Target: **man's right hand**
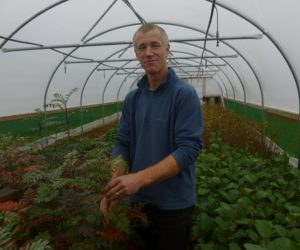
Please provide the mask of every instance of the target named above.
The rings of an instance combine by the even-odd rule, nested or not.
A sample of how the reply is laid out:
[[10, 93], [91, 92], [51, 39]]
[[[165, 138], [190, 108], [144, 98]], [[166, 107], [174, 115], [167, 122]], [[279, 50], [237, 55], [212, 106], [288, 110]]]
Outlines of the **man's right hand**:
[[108, 199], [104, 196], [103, 196], [100, 202], [100, 211], [104, 217], [107, 217], [108, 212], [114, 209], [114, 206], [115, 208], [118, 202], [118, 199], [110, 200], [106, 200]]
[[110, 201], [135, 194], [142, 186], [141, 187], [141, 182], [139, 177], [137, 173], [130, 173], [132, 174], [128, 174], [117, 177], [111, 180], [105, 187], [105, 195], [107, 200]]

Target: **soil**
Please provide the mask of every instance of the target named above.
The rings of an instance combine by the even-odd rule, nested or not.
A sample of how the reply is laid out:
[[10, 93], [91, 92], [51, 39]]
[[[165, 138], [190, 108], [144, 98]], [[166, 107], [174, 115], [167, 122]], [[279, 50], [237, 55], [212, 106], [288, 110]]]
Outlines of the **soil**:
[[87, 132], [83, 133], [83, 136], [90, 137], [99, 137], [105, 134], [110, 128], [118, 126], [117, 125], [117, 121], [113, 121], [111, 122], [106, 124], [100, 127]]

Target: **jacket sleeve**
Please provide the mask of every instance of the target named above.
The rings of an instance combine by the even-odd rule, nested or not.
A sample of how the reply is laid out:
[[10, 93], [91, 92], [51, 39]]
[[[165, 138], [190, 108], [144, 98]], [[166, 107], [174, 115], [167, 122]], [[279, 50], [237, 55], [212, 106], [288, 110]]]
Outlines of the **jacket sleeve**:
[[203, 131], [203, 119], [201, 110], [200, 101], [196, 92], [193, 87], [189, 86], [184, 87], [186, 88], [181, 88], [177, 94], [176, 101], [176, 108], [175, 129], [175, 150], [171, 153], [181, 168], [187, 167], [194, 163], [198, 156], [199, 152], [203, 145], [203, 141], [200, 137]]
[[112, 157], [113, 159], [119, 156], [121, 156], [125, 161], [129, 162], [130, 155], [130, 120], [129, 97], [127, 96], [124, 101], [122, 109], [121, 115], [118, 126], [115, 144], [114, 148], [112, 152]]

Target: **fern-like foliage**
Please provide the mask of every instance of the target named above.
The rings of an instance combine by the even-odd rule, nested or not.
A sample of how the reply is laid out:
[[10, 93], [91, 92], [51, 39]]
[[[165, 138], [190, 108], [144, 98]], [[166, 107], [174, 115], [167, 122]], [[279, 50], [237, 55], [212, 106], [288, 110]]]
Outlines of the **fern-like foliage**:
[[33, 185], [33, 186], [38, 184], [38, 183], [42, 182], [47, 179], [46, 178], [47, 176], [45, 172], [41, 171], [36, 171], [38, 172], [31, 173], [27, 173], [23, 175], [23, 181], [24, 183], [29, 185]]
[[20, 147], [25, 139], [23, 138], [16, 138], [9, 134], [4, 135], [0, 133], [0, 177], [2, 172], [2, 174], [5, 174], [9, 173], [12, 175], [17, 174], [14, 172], [21, 168], [32, 165], [39, 161], [38, 157], [32, 154], [28, 154], [28, 153], [23, 151]]
[[15, 194], [19, 192], [20, 191], [16, 188], [12, 186], [6, 186], [0, 189], [0, 201], [3, 200], [11, 200], [15, 198]]
[[[99, 210], [100, 200], [99, 194], [103, 192], [104, 187], [110, 178], [111, 174], [111, 163], [110, 156], [113, 145], [113, 132], [109, 135], [98, 138], [71, 138], [67, 140], [62, 140], [53, 145], [36, 152], [19, 153], [7, 143], [1, 145], [0, 154], [9, 156], [10, 162], [17, 156], [19, 165], [9, 165], [8, 161], [3, 161], [7, 167], [0, 169], [0, 242], [1, 246], [8, 250], [29, 249], [69, 249], [109, 249], [126, 249], [126, 238], [130, 237], [129, 218], [126, 208], [128, 204], [120, 201], [120, 208], [115, 210], [115, 214], [110, 214], [110, 223], [103, 219]], [[68, 100], [72, 93], [66, 96], [56, 95], [54, 102], [63, 103], [58, 101], [63, 99]], [[39, 237], [42, 232], [47, 232], [46, 237]]]
[[50, 185], [48, 185], [44, 183], [43, 183], [41, 184], [40, 184], [37, 190], [37, 195], [35, 199], [36, 202], [39, 203], [47, 202], [51, 201], [55, 198], [57, 197], [58, 193], [56, 190], [52, 190]]
[[6, 246], [4, 245], [9, 242], [12, 238], [12, 233], [6, 228], [0, 227], [0, 247]]
[[19, 219], [17, 213], [9, 211], [3, 212], [4, 211], [0, 211], [0, 249], [7, 249], [7, 246], [12, 245], [10, 244], [13, 239], [13, 236], [16, 230], [15, 229], [19, 222]]
[[97, 229], [94, 224], [87, 223], [83, 223], [78, 226], [78, 230], [79, 234], [83, 236], [86, 239], [95, 239], [96, 237]]
[[50, 243], [48, 240], [44, 240], [41, 239], [37, 240], [27, 244], [25, 247], [24, 245], [22, 249], [27, 250], [52, 250], [52, 246], [51, 248]]
[[53, 96], [54, 97], [49, 104], [46, 105], [46, 107], [57, 109], [57, 108], [64, 112], [65, 118], [64, 122], [64, 126], [62, 126], [66, 129], [68, 136], [69, 139], [70, 137], [70, 116], [69, 111], [67, 105], [70, 98], [74, 93], [78, 91], [78, 88], [74, 88], [70, 90], [70, 92], [65, 95], [65, 96], [59, 93], [54, 93]]
[[34, 189], [30, 187], [31, 188], [29, 188], [24, 192], [23, 196], [20, 200], [20, 202], [24, 203], [25, 204], [32, 204], [32, 203], [36, 197], [36, 190], [34, 190]]
[[60, 197], [59, 196], [59, 201], [62, 205], [65, 210], [66, 208], [66, 212], [68, 213], [72, 213], [79, 210], [83, 209], [82, 199], [81, 195], [74, 191], [72, 190], [66, 189], [64, 190], [63, 190]]

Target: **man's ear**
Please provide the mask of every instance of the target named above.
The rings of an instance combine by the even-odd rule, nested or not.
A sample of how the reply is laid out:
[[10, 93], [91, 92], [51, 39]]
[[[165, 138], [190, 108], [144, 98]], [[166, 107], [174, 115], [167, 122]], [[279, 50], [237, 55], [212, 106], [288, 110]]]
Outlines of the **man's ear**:
[[170, 49], [170, 45], [169, 42], [166, 48], [168, 53], [169, 55]]

